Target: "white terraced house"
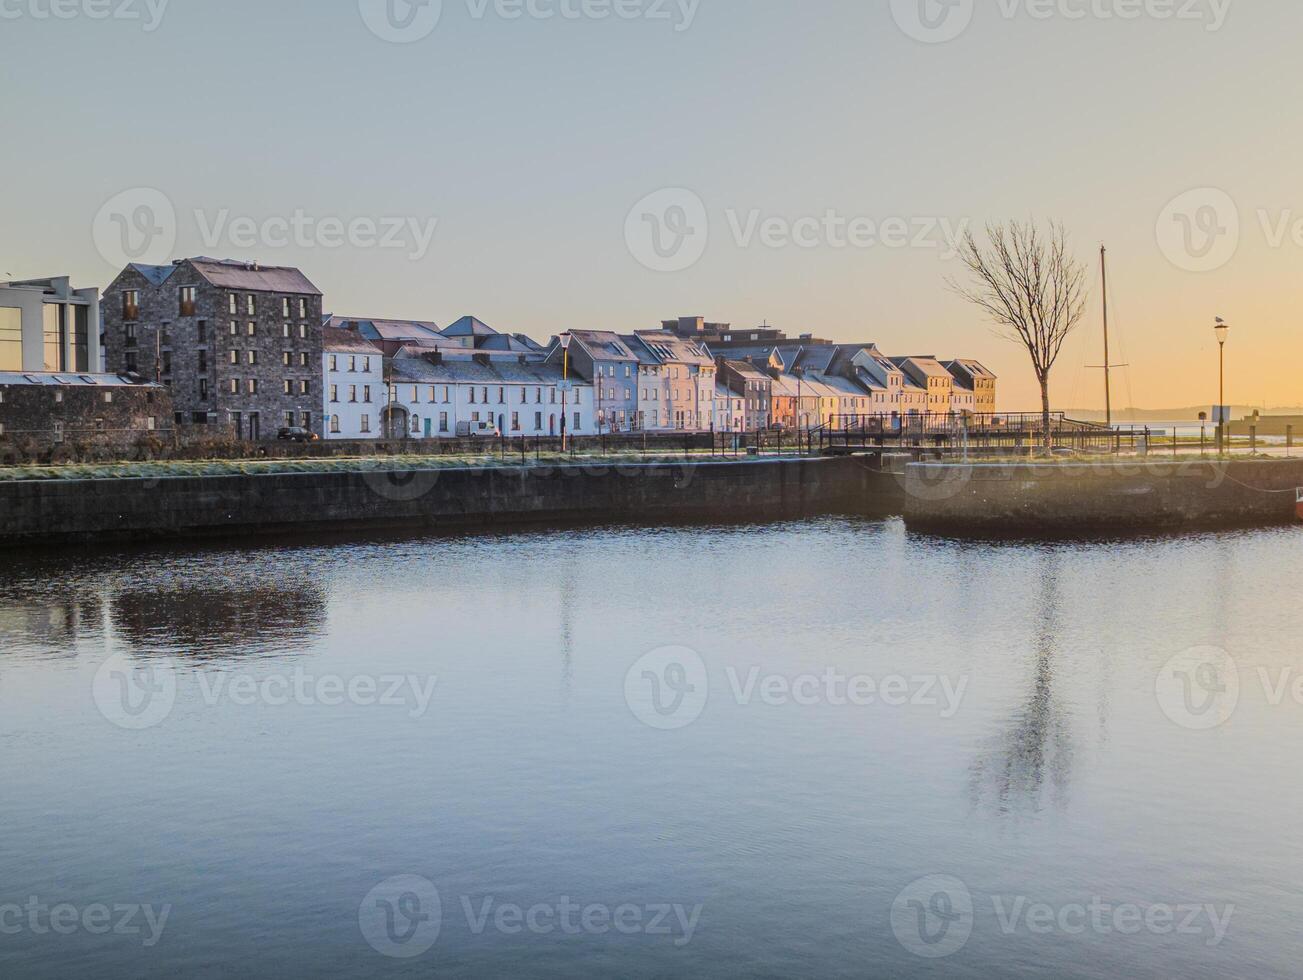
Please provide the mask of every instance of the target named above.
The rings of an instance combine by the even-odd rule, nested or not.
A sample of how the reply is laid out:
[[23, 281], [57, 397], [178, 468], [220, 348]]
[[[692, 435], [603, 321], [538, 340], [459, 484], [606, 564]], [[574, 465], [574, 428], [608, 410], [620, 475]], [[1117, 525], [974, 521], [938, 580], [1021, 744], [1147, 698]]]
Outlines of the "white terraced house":
[[323, 407], [327, 440], [371, 440], [383, 438], [382, 415], [386, 402], [383, 352], [359, 333], [325, 326], [323, 330]]

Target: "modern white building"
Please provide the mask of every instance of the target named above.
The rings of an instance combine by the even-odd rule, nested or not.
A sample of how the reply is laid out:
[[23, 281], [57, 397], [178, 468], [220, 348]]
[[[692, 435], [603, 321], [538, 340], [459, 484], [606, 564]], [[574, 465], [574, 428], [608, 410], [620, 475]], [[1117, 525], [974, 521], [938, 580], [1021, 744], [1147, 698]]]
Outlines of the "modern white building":
[[0, 283], [0, 371], [94, 374], [104, 373], [100, 331], [100, 301], [98, 289], [74, 289], [68, 277], [49, 278]]
[[384, 438], [383, 416], [386, 405], [386, 389], [383, 352], [358, 332], [328, 326], [323, 328], [323, 408], [327, 440], [368, 440]]

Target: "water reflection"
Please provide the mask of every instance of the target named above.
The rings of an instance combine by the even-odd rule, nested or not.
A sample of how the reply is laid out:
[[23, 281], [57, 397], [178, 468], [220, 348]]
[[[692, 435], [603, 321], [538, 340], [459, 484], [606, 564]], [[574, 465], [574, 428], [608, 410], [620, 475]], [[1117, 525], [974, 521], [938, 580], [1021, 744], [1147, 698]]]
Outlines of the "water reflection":
[[321, 591], [310, 588], [260, 587], [225, 589], [180, 586], [164, 591], [142, 589], [122, 591], [111, 599], [110, 618], [117, 638], [140, 654], [163, 653], [202, 660], [255, 654], [269, 650], [284, 652], [308, 642], [323, 631], [327, 605]]
[[1028, 692], [989, 752], [973, 764], [969, 791], [974, 810], [992, 810], [1001, 815], [1034, 815], [1049, 805], [1058, 808], [1066, 806], [1074, 761], [1074, 751], [1071, 713], [1055, 690], [1058, 644], [1063, 619], [1060, 558], [1055, 550], [1042, 551], [1036, 568], [1039, 582], [1031, 614], [1031, 631], [1035, 648]]

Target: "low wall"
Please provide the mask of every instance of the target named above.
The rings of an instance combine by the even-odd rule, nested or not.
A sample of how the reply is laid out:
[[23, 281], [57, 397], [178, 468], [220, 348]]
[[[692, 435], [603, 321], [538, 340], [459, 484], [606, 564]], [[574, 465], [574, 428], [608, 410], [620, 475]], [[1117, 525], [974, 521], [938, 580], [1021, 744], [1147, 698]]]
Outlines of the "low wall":
[[810, 513], [900, 511], [900, 480], [877, 473], [860, 460], [804, 458], [783, 460], [464, 468], [144, 479], [0, 482], [0, 546], [47, 544], [363, 528], [446, 528], [582, 521], [750, 520]]
[[1296, 520], [1296, 488], [1303, 486], [1303, 460], [1151, 461], [1121, 463], [910, 464], [905, 470], [905, 518], [910, 529], [957, 536], [1070, 536], [1281, 524]]

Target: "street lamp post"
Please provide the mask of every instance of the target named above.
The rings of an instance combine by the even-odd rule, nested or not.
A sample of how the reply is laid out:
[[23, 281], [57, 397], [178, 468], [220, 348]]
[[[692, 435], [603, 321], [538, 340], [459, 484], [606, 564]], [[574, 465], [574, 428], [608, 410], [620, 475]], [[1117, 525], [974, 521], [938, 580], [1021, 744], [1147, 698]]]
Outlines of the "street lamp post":
[[563, 351], [563, 382], [562, 387], [561, 440], [561, 451], [564, 456], [567, 450], [567, 423], [568, 395], [570, 390], [569, 375], [568, 377], [569, 361], [568, 352], [572, 338], [569, 334], [561, 335], [560, 341]]
[[1225, 399], [1225, 348], [1229, 333], [1230, 327], [1221, 317], [1216, 318], [1215, 333], [1219, 344], [1220, 356], [1220, 372], [1218, 418], [1218, 449], [1219, 455], [1225, 451], [1226, 445], [1225, 441], [1226, 425], [1229, 420]]

